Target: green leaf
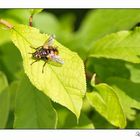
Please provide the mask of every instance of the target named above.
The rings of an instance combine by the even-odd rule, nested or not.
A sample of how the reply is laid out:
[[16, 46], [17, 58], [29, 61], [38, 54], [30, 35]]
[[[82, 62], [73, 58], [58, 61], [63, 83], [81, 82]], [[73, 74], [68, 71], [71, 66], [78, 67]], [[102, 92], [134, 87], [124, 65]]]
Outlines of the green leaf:
[[6, 41], [7, 43], [10, 39], [10, 36], [9, 38], [10, 34], [9, 31], [4, 29], [4, 28], [0, 26], [0, 36], [1, 40], [0, 38], [0, 46], [1, 44], [0, 48]]
[[32, 15], [34, 15], [39, 13], [42, 12], [43, 9], [30, 9], [31, 16]]
[[[75, 39], [76, 40], [71, 42], [73, 49], [74, 50], [78, 52], [82, 58], [86, 58], [89, 54], [87, 53], [90, 49], [95, 47], [92, 44], [106, 35], [112, 33], [117, 32], [122, 30], [126, 30], [130, 29], [140, 22], [140, 10], [138, 9], [98, 9], [96, 10], [91, 10], [87, 15], [83, 21], [82, 25], [81, 25], [79, 30], [76, 35]], [[82, 43], [78, 43], [81, 42], [81, 38], [82, 39]]]
[[44, 43], [48, 38], [48, 36], [44, 34], [39, 33], [39, 30], [27, 26], [21, 25], [15, 27], [15, 30], [12, 31], [12, 40], [16, 46], [17, 46], [21, 53], [23, 60], [23, 65], [26, 73], [33, 85], [37, 87], [38, 89], [42, 91], [47, 95], [54, 101], [66, 107], [70, 110], [79, 118], [82, 105], [83, 99], [82, 99], [86, 91], [86, 83], [84, 71], [84, 66], [82, 61], [79, 56], [75, 53], [66, 48], [56, 41], [55, 40], [54, 45], [58, 46], [59, 52], [60, 52], [60, 56], [64, 61], [64, 65], [58, 67], [54, 65], [47, 63], [44, 69], [44, 73], [42, 73], [42, 67], [44, 63], [45, 62], [41, 61], [37, 62], [31, 66], [30, 64], [34, 61], [31, 57], [31, 53], [30, 55], [29, 52], [34, 52], [34, 50], [29, 46], [34, 46], [38, 47], [44, 44]]
[[16, 23], [28, 24], [29, 20], [30, 13], [28, 9], [3, 9], [5, 10], [0, 10], [0, 17], [8, 21], [13, 24]]
[[70, 13], [62, 15], [59, 21], [60, 23], [61, 29], [63, 29], [63, 31], [68, 32], [73, 32], [74, 30], [74, 25], [76, 18], [74, 14]]
[[94, 111], [90, 117], [91, 117], [92, 122], [93, 122], [96, 129], [116, 129], [116, 127], [110, 123], [108, 123], [108, 121], [96, 111]]
[[134, 127], [132, 128], [139, 129], [140, 129], [140, 114], [138, 114], [134, 123]]
[[124, 128], [126, 125], [126, 119], [124, 114], [119, 100], [114, 90], [106, 84], [101, 84], [94, 86], [95, 88], [91, 93], [87, 93], [87, 97], [91, 106], [93, 106], [96, 110], [97, 111], [104, 117], [112, 124], [115, 126], [119, 127], [120, 128]]
[[78, 124], [77, 121], [73, 114], [69, 111], [65, 109], [59, 108], [60, 109], [56, 109], [58, 116], [58, 121], [57, 128], [68, 129], [73, 129], [71, 128], [76, 129], [84, 129], [82, 128], [87, 129], [93, 129], [94, 127], [93, 123], [91, 121], [86, 115], [87, 114], [81, 113]]
[[116, 77], [112, 77], [107, 79], [107, 83], [112, 86], [114, 90], [117, 94], [117, 96], [118, 96], [124, 112], [126, 116], [129, 120], [134, 120], [136, 116], [136, 112], [135, 109], [139, 109], [140, 111], [140, 93], [139, 95], [140, 87], [140, 83], [135, 83], [130, 81], [126, 79]]
[[140, 64], [136, 64], [128, 63], [127, 62], [126, 67], [129, 71], [130, 73], [130, 79], [131, 81], [136, 83], [140, 83]]
[[0, 70], [0, 91], [1, 93], [4, 89], [8, 87], [8, 82], [6, 77]]
[[140, 10], [138, 9], [103, 9], [99, 9], [97, 10], [93, 10], [89, 12], [82, 24], [79, 30], [79, 31], [78, 35], [82, 36], [83, 39], [81, 40], [87, 45], [93, 41], [97, 40], [106, 35], [110, 33], [117, 32], [117, 31], [130, 29], [140, 21]]
[[15, 104], [17, 91], [19, 87], [20, 82], [16, 80], [12, 82], [9, 86], [10, 100], [10, 110], [8, 119], [7, 123], [6, 128], [11, 129], [13, 129], [14, 120], [15, 118], [15, 113], [14, 115], [15, 111], [14, 113], [15, 109]]
[[91, 72], [92, 73], [96, 73], [98, 78], [99, 78], [100, 81], [105, 82], [105, 80], [109, 77], [110, 77], [114, 76], [123, 78], [128, 79], [130, 77], [130, 73], [127, 67], [125, 66], [126, 62], [121, 60], [114, 59], [100, 58], [92, 58], [94, 57], [88, 59], [87, 67], [87, 70]]
[[96, 42], [93, 46], [94, 46], [90, 51], [90, 55], [91, 57], [95, 57], [99, 58], [102, 57], [115, 59], [119, 59], [130, 62], [135, 63], [140, 63], [140, 47], [139, 43], [140, 39], [140, 28], [135, 28], [135, 30], [133, 31], [121, 31], [117, 33], [114, 33], [103, 38]]
[[39, 91], [34, 87], [33, 87], [29, 81], [26, 77], [24, 77], [19, 86], [17, 92], [15, 104], [15, 115], [14, 128], [55, 128], [57, 119], [56, 113], [52, 106], [50, 101], [48, 97]]
[[53, 14], [49, 13], [41, 12], [43, 13], [38, 14], [35, 16], [33, 21], [34, 27], [38, 28], [40, 31], [48, 34], [56, 34], [56, 38], [57, 36], [60, 31], [60, 26], [59, 22], [55, 16]]
[[[68, 15], [62, 16], [60, 20], [58, 20], [58, 19], [54, 14], [47, 12], [48, 13], [43, 12], [39, 14], [38, 14], [34, 17], [33, 22], [34, 27], [38, 28], [42, 32], [49, 34], [54, 34], [56, 35], [56, 39], [57, 39], [62, 43], [68, 45], [70, 40], [72, 40], [74, 37], [74, 33], [72, 32], [74, 28], [74, 16], [70, 14]], [[70, 44], [69, 46], [71, 46]]]
[[10, 81], [15, 80], [15, 75], [20, 69], [21, 71], [22, 66], [21, 61], [22, 63], [22, 59], [19, 51], [14, 45], [12, 42], [7, 43], [3, 44], [4, 45], [0, 47], [0, 63], [2, 66], [1, 65], [0, 70], [4, 71], [7, 76], [8, 80], [8, 81], [12, 82]]
[[[0, 18], [2, 18], [9, 22], [13, 24], [21, 23], [24, 24], [28, 24], [29, 20], [30, 13], [28, 9], [3, 9], [5, 10], [0, 10]], [[10, 34], [8, 30], [9, 29], [4, 29], [6, 28], [0, 25], [0, 45], [2, 45], [7, 42], [10, 41]]]
[[8, 88], [8, 83], [5, 75], [1, 72], [0, 73], [0, 128], [5, 128], [6, 126], [7, 121], [9, 112], [9, 108], [10, 98]]

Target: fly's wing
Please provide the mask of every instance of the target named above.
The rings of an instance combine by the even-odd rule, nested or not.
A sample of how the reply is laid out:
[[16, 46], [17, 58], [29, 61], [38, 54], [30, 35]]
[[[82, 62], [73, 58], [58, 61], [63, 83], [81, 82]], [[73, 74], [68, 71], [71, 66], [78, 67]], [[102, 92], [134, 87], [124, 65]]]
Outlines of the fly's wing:
[[46, 48], [47, 50], [48, 46], [53, 46], [54, 41], [55, 37], [55, 35], [50, 35], [50, 36], [45, 43], [43, 48]]
[[54, 34], [52, 35], [48, 38], [48, 44], [47, 42], [48, 46], [52, 46], [54, 42], [55, 36]]
[[52, 55], [51, 58], [52, 61], [60, 64], [64, 64], [64, 61], [57, 55]]

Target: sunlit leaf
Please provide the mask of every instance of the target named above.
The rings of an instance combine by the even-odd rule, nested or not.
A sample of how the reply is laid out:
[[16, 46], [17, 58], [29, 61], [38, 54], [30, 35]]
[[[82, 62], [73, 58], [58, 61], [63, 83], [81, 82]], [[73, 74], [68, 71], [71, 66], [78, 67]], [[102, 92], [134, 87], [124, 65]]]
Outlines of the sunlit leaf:
[[115, 126], [122, 128], [124, 128], [126, 125], [126, 119], [121, 106], [119, 99], [116, 94], [114, 90], [106, 84], [100, 84], [93, 87], [95, 88], [91, 93], [87, 93], [87, 97], [89, 101], [89, 102], [96, 110], [97, 111], [104, 117], [112, 124]]
[[60, 57], [64, 60], [64, 64], [63, 65], [58, 67], [58, 66], [47, 63], [44, 69], [44, 73], [42, 73], [42, 69], [44, 62], [42, 61], [37, 62], [31, 66], [31, 64], [34, 60], [31, 58], [31, 54], [28, 53], [36, 51], [30, 47], [31, 45], [35, 47], [38, 47], [44, 44], [44, 42], [48, 39], [48, 35], [42, 34], [37, 29], [22, 25], [20, 25], [15, 27], [15, 30], [12, 31], [12, 40], [16, 46], [17, 46], [21, 53], [23, 60], [23, 65], [26, 73], [34, 86], [35, 86], [40, 90], [44, 92], [47, 95], [54, 101], [61, 104], [69, 109], [79, 118], [83, 100], [82, 99], [86, 91], [86, 86], [84, 70], [84, 66], [82, 61], [79, 56], [75, 53], [66, 48], [56, 41], [55, 40], [54, 45], [58, 46], [58, 49], [60, 53]]
[[140, 28], [137, 28], [133, 31], [121, 31], [117, 33], [114, 33], [103, 38], [96, 42], [93, 46], [94, 46], [90, 51], [90, 56], [93, 57], [102, 57], [115, 59], [119, 59], [130, 62], [136, 63], [140, 63], [140, 43], [139, 45], [140, 37]]
[[[96, 10], [92, 10], [88, 12], [86, 17], [83, 21], [77, 34], [76, 40], [72, 47], [73, 47], [73, 50], [77, 51], [80, 55], [82, 58], [86, 58], [88, 55], [87, 51], [91, 50], [89, 49], [94, 47], [92, 44], [106, 35], [117, 32], [123, 30], [128, 30], [132, 28], [138, 23], [140, 22], [140, 10], [138, 9], [98, 9]], [[82, 39], [82, 43], [80, 43], [81, 41]]]
[[136, 110], [134, 109], [139, 109], [140, 111], [140, 95], [139, 93], [140, 89], [140, 85], [139, 83], [135, 83], [130, 81], [126, 79], [116, 77], [112, 77], [112, 78], [107, 79], [107, 83], [112, 86], [114, 90], [119, 98], [121, 104], [124, 112], [128, 119], [133, 120], [135, 119], [136, 115]]

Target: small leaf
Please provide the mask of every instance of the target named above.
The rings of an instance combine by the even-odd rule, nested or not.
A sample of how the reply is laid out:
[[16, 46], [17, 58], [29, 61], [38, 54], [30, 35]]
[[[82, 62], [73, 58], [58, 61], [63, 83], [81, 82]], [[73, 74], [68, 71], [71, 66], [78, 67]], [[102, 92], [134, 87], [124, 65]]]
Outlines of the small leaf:
[[55, 128], [57, 119], [56, 113], [52, 106], [50, 101], [48, 97], [40, 92], [34, 87], [31, 84], [27, 78], [28, 77], [24, 77], [21, 82], [18, 88], [16, 97], [15, 106], [15, 115], [14, 128]]
[[43, 9], [30, 9], [31, 16], [32, 15], [34, 15], [39, 13], [42, 12]]
[[97, 73], [93, 74], [91, 81], [91, 85], [94, 87], [95, 86], [95, 82], [96, 74]]
[[139, 109], [140, 111], [140, 93], [139, 95], [140, 87], [140, 83], [136, 83], [129, 81], [129, 80], [117, 77], [111, 77], [106, 80], [109, 85], [113, 87], [114, 91], [117, 93], [117, 97], [118, 96], [123, 109], [126, 116], [129, 120], [134, 120], [136, 116], [136, 112], [135, 109]]
[[130, 80], [135, 83], [140, 83], [140, 64], [127, 63], [126, 66], [126, 67], [129, 71], [130, 75]]
[[95, 88], [91, 93], [87, 93], [87, 97], [91, 106], [93, 106], [96, 110], [97, 111], [104, 117], [112, 124], [115, 126], [119, 127], [120, 128], [124, 128], [126, 125], [126, 119], [124, 114], [120, 103], [118, 98], [116, 94], [112, 88], [105, 84], [101, 84], [94, 86]]
[[93, 46], [94, 46], [90, 51], [90, 56], [93, 57], [102, 57], [115, 59], [119, 59], [130, 62], [135, 63], [140, 63], [140, 43], [139, 45], [140, 39], [140, 28], [135, 28], [135, 30], [133, 31], [121, 31], [117, 33], [114, 33], [103, 38], [96, 42]]
[[0, 74], [0, 128], [5, 128], [6, 126], [7, 121], [9, 112], [9, 108], [10, 98], [8, 88], [8, 84], [7, 80], [5, 76], [1, 71]]
[[16, 46], [17, 46], [21, 53], [23, 60], [23, 64], [25, 71], [25, 72], [31, 81], [33, 85], [37, 87], [38, 89], [42, 91], [47, 95], [54, 101], [68, 108], [69, 109], [79, 118], [83, 100], [82, 99], [86, 91], [86, 83], [84, 71], [84, 66], [82, 61], [79, 56], [75, 53], [66, 48], [56, 41], [54, 43], [55, 46], [58, 46], [58, 51], [59, 49], [60, 56], [64, 61], [64, 65], [58, 67], [51, 64], [47, 63], [44, 69], [44, 73], [42, 73], [42, 67], [44, 63], [43, 61], [36, 62], [36, 63], [31, 66], [31, 64], [34, 60], [31, 58], [31, 54], [28, 53], [30, 52], [34, 52], [34, 51], [30, 46], [38, 47], [44, 44], [44, 42], [48, 39], [48, 35], [42, 34], [37, 29], [22, 25], [19, 25], [14, 28], [16, 29], [12, 31], [12, 40]]

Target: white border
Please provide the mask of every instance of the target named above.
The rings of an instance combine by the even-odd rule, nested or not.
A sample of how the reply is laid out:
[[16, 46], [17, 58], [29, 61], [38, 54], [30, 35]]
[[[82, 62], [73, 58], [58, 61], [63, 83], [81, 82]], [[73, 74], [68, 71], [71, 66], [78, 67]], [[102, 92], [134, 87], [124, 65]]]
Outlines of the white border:
[[0, 8], [140, 8], [140, 0], [0, 0]]
[[105, 140], [103, 139], [108, 140], [140, 140], [140, 136], [136, 136], [137, 131], [138, 132], [140, 133], [140, 131], [136, 130], [0, 130], [0, 139], [3, 140], [69, 140]]
[[[136, 130], [0, 130], [0, 139], [3, 140], [60, 140], [68, 140], [66, 139], [73, 140], [100, 140], [104, 139], [121, 140], [140, 140], [140, 136], [136, 136], [136, 133], [140, 131]], [[140, 8], [140, 0], [27, 0], [0, 0], [0, 8], [50, 8]]]

